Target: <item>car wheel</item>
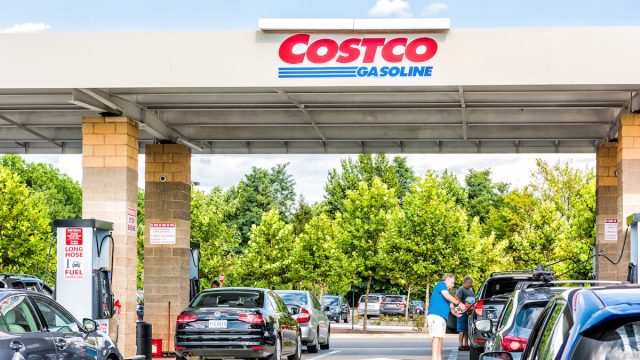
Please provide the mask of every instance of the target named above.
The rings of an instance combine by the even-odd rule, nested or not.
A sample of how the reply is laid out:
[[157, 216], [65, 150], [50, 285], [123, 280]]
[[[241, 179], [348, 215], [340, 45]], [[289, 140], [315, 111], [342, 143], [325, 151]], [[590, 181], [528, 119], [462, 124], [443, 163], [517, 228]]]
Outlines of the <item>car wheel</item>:
[[471, 346], [470, 349], [470, 360], [479, 360], [482, 350]]
[[330, 337], [331, 333], [330, 332], [330, 328], [327, 335], [326, 343], [320, 345], [320, 348], [323, 350], [329, 350], [330, 348]]
[[344, 321], [344, 323], [348, 323], [349, 321], [349, 316], [348, 315], [343, 319]]
[[276, 338], [274, 353], [270, 356], [265, 359], [269, 360], [281, 360], [282, 358], [282, 346], [279, 335], [278, 337], [277, 335]]
[[318, 353], [320, 349], [319, 338], [319, 330], [316, 335], [316, 337], [313, 343], [307, 345], [307, 352], [310, 353]]
[[302, 356], [302, 341], [300, 333], [299, 332], [297, 336], [296, 349], [294, 354], [289, 356], [288, 359], [289, 360], [301, 360]]

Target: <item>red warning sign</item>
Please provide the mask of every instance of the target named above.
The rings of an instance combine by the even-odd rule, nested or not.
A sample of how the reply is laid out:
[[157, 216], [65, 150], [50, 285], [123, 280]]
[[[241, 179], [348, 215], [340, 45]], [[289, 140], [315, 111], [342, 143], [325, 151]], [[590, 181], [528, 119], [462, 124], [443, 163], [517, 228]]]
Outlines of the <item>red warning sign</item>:
[[82, 228], [66, 228], [66, 245], [81, 246], [83, 245]]

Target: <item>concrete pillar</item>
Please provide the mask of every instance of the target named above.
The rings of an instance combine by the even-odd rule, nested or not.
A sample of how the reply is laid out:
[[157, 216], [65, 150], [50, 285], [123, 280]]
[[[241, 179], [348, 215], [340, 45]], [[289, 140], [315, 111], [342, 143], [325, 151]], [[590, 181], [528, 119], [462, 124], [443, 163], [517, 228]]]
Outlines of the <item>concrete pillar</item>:
[[[118, 347], [125, 356], [135, 355], [136, 287], [137, 255], [137, 237], [135, 231], [127, 231], [128, 210], [137, 211], [138, 153], [139, 130], [136, 124], [125, 117], [85, 117], [82, 124], [83, 140], [83, 217], [100, 219], [114, 223], [113, 236], [115, 244], [112, 274], [113, 278], [112, 291], [122, 305], [119, 324]], [[115, 340], [116, 332], [116, 318], [110, 322], [110, 334]]]
[[[156, 145], [146, 145], [145, 192], [145, 220], [144, 275], [145, 307], [145, 320], [153, 325], [153, 338], [162, 338], [164, 350], [173, 351], [176, 316], [188, 306], [189, 287], [190, 231], [191, 167], [191, 149], [185, 146], [176, 144], [160, 144]], [[165, 231], [161, 229], [175, 223], [175, 239], [168, 235], [163, 241], [160, 232], [171, 234], [171, 230]], [[166, 242], [165, 244], [158, 244], [158, 240]], [[154, 236], [152, 232], [159, 234]]]
[[[626, 114], [621, 117], [619, 126], [617, 163], [618, 187], [618, 224], [619, 226], [618, 255], [620, 250], [625, 236], [627, 228], [626, 221], [627, 216], [640, 211], [640, 115], [636, 114]], [[628, 239], [623, 252], [622, 260], [618, 266], [618, 280], [626, 280], [628, 272], [628, 267], [630, 260], [630, 240]]]
[[[608, 257], [613, 258], [618, 256], [619, 252], [618, 247], [619, 242], [611, 241], [606, 241], [604, 235], [605, 221], [618, 218], [617, 204], [618, 200], [617, 158], [618, 148], [618, 143], [609, 142], [599, 144], [597, 149], [596, 160], [596, 245], [598, 251], [602, 250]], [[603, 257], [597, 257], [596, 272], [598, 280], [615, 280], [619, 278], [618, 267], [609, 262]]]

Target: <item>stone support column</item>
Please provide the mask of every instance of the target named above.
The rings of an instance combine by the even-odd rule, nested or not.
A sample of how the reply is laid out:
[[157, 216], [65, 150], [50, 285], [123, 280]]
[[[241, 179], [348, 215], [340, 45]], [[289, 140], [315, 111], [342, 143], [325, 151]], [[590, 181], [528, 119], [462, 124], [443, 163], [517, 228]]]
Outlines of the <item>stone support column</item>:
[[[162, 338], [164, 350], [173, 351], [176, 317], [188, 305], [189, 293], [190, 227], [191, 171], [191, 149], [185, 146], [176, 144], [155, 144], [146, 146], [145, 177], [145, 239], [144, 268], [145, 320], [153, 325], [153, 338]], [[153, 236], [151, 228], [160, 229], [175, 224], [175, 238], [159, 245], [157, 236]]]
[[[605, 240], [605, 221], [618, 218], [617, 204], [618, 196], [617, 162], [618, 144], [613, 142], [607, 142], [598, 145], [596, 157], [596, 249], [601, 250], [610, 258], [618, 256], [619, 252], [618, 247], [618, 242]], [[609, 262], [603, 257], [596, 257], [596, 274], [598, 280], [614, 280], [618, 278], [618, 271], [617, 267]]]
[[[114, 223], [113, 236], [115, 244], [112, 274], [112, 291], [122, 306], [119, 318], [118, 346], [124, 356], [135, 355], [136, 334], [135, 330], [136, 312], [137, 240], [136, 231], [127, 231], [128, 211], [137, 211], [138, 163], [138, 149], [139, 129], [134, 122], [125, 117], [85, 117], [82, 124], [83, 140], [83, 217], [100, 219]], [[116, 317], [110, 321], [110, 335], [116, 339]]]

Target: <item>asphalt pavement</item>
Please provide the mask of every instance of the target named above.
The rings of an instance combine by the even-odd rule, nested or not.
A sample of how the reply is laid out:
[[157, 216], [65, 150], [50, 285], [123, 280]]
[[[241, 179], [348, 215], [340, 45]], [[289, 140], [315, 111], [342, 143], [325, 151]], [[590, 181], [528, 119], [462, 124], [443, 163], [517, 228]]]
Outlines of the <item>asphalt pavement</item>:
[[[358, 334], [331, 334], [331, 349], [322, 351], [316, 354], [303, 353], [303, 360], [419, 360], [431, 359], [431, 338], [424, 334], [370, 334], [366, 335]], [[469, 360], [469, 352], [457, 352], [457, 335], [446, 335], [444, 342], [443, 360]]]

